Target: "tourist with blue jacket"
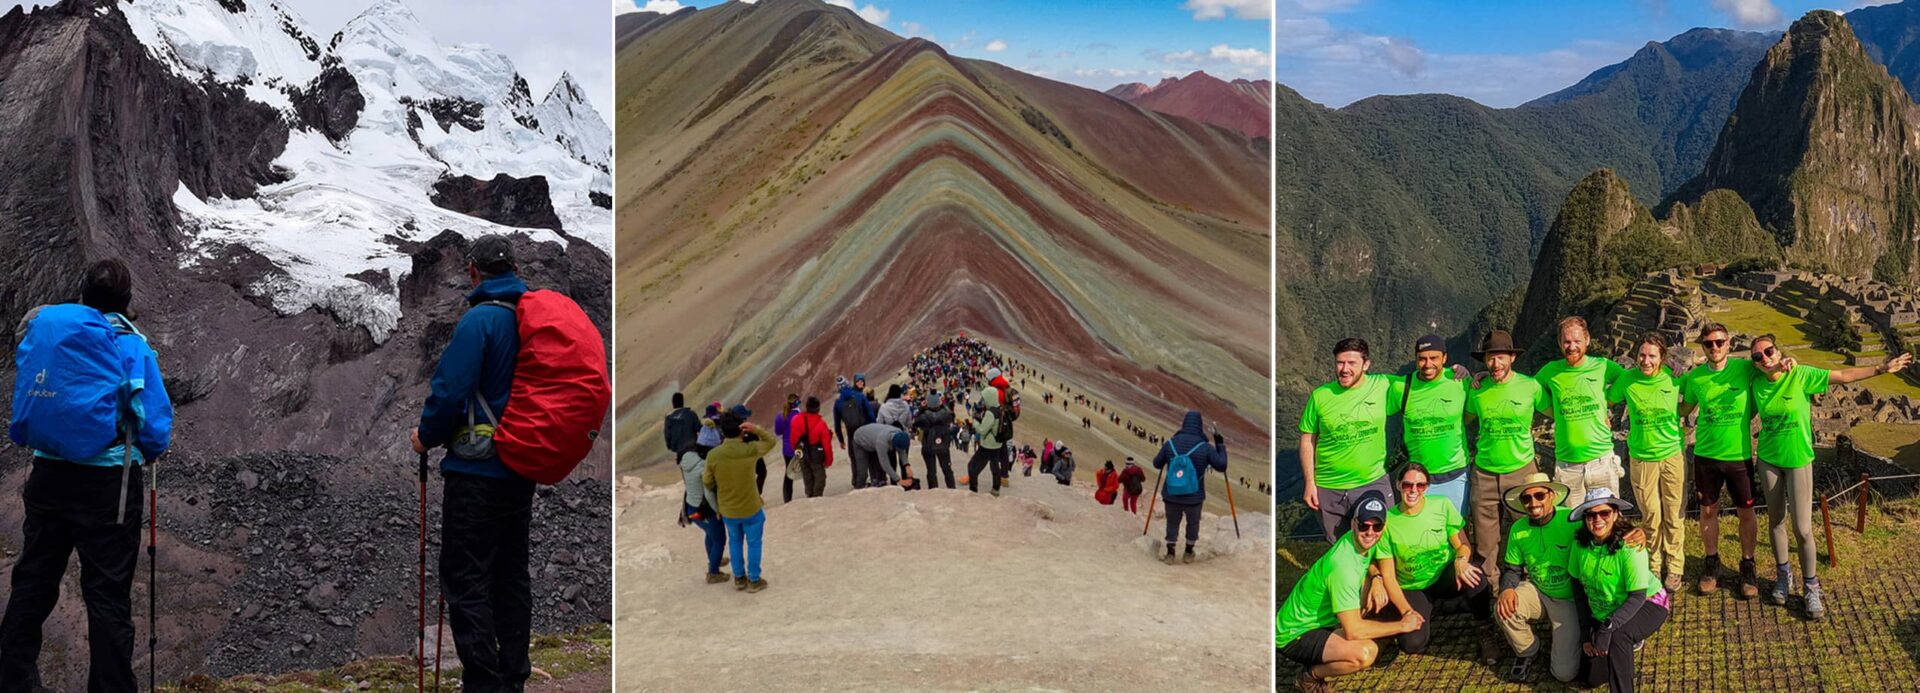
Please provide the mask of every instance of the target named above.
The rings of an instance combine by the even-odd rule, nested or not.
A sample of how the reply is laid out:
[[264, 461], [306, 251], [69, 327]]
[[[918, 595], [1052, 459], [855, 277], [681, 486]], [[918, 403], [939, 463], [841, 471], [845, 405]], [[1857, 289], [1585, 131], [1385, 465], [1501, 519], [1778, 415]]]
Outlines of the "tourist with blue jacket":
[[1186, 413], [1181, 428], [1163, 444], [1151, 463], [1164, 474], [1162, 498], [1166, 513], [1166, 552], [1161, 561], [1170, 565], [1175, 561], [1174, 549], [1181, 523], [1186, 522], [1186, 546], [1180, 561], [1191, 564], [1195, 559], [1194, 545], [1198, 539], [1201, 509], [1206, 499], [1204, 477], [1208, 468], [1224, 474], [1227, 469], [1227, 455], [1223, 438], [1215, 428], [1210, 437], [1204, 432], [1201, 412], [1191, 410]]

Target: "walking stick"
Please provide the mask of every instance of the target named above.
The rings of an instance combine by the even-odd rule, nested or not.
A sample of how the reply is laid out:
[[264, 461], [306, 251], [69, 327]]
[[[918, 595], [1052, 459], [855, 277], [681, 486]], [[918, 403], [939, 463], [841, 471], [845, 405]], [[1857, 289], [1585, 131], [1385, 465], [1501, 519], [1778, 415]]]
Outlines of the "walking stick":
[[[150, 538], [147, 553], [149, 568], [149, 690], [156, 690], [157, 672], [157, 618], [156, 614], [157, 600], [156, 594], [157, 526], [157, 466], [149, 469]], [[156, 465], [160, 458], [155, 458]]]
[[1242, 538], [1240, 529], [1237, 519], [1237, 511], [1235, 507], [1231, 490], [1231, 483], [1225, 484], [1227, 496], [1229, 504], [1237, 539]]
[[417, 675], [417, 690], [424, 690], [424, 679], [425, 668], [424, 664], [425, 574], [426, 550], [425, 545], [427, 518], [427, 485], [429, 470], [427, 453], [420, 453], [418, 475], [419, 483], [420, 517], [418, 580], [419, 589], [416, 663]]
[[1151, 521], [1154, 504], [1160, 491], [1160, 487], [1163, 480], [1164, 469], [1156, 469], [1156, 482], [1155, 489], [1152, 496], [1150, 496], [1149, 506], [1143, 526], [1142, 535], [1144, 536], [1148, 533]]

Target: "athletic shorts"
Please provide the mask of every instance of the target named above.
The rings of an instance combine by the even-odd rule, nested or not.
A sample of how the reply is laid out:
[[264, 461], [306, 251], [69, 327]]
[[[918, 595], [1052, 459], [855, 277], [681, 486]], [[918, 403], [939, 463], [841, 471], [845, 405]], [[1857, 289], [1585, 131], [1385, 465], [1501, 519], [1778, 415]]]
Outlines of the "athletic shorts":
[[1703, 505], [1718, 505], [1723, 484], [1732, 499], [1732, 508], [1751, 508], [1755, 506], [1754, 487], [1754, 469], [1751, 460], [1728, 461], [1702, 457], [1696, 457], [1694, 464], [1694, 474], [1697, 500]]
[[1287, 645], [1279, 649], [1281, 654], [1298, 663], [1307, 666], [1317, 665], [1325, 662], [1324, 653], [1328, 640], [1334, 632], [1331, 628], [1322, 627], [1306, 632]]

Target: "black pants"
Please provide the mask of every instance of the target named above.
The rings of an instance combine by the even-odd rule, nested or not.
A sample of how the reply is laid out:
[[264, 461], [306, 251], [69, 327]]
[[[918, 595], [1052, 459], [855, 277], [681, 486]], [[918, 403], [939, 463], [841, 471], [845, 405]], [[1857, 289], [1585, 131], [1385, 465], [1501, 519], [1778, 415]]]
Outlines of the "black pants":
[[825, 449], [817, 446], [806, 445], [796, 448], [796, 460], [801, 466], [802, 483], [806, 497], [811, 498], [819, 497], [824, 494], [825, 474]]
[[1631, 619], [1615, 630], [1606, 657], [1585, 657], [1587, 685], [1596, 687], [1604, 683], [1608, 685], [1610, 693], [1632, 693], [1636, 677], [1634, 658], [1634, 645], [1647, 639], [1664, 624], [1670, 614], [1668, 609], [1650, 601], [1643, 604]]
[[[1432, 584], [1423, 589], [1402, 591], [1410, 607], [1421, 615], [1423, 622], [1419, 630], [1399, 636], [1399, 644], [1403, 653], [1418, 654], [1426, 650], [1431, 641], [1433, 620], [1437, 602], [1457, 598], [1465, 598], [1464, 607], [1468, 613], [1474, 614], [1477, 621], [1490, 622], [1492, 613], [1491, 594], [1484, 576], [1479, 585], [1463, 590], [1458, 587], [1453, 563], [1449, 562]], [[1398, 619], [1402, 616], [1395, 607], [1389, 604], [1378, 618]]]
[[925, 468], [926, 483], [925, 488], [938, 488], [941, 473], [945, 473], [945, 488], [951, 489], [955, 488], [955, 479], [951, 466], [951, 450], [944, 445], [940, 446], [924, 445], [922, 449], [922, 455]]
[[756, 489], [756, 495], [764, 496], [764, 487], [767, 474], [767, 468], [764, 456], [760, 459], [757, 459], [755, 463]]
[[522, 691], [532, 669], [528, 657], [532, 603], [528, 565], [531, 504], [536, 485], [526, 479], [500, 479], [452, 472], [444, 473], [442, 544], [439, 567], [456, 647], [463, 669], [463, 691]]
[[784, 456], [786, 466], [783, 470], [782, 479], [782, 497], [783, 503], [790, 502], [792, 499], [794, 484], [794, 479], [785, 472], [786, 469], [791, 469], [795, 455], [789, 454]]
[[1179, 504], [1168, 502], [1164, 504], [1166, 514], [1166, 528], [1165, 541], [1170, 551], [1176, 542], [1183, 517], [1186, 524], [1186, 543], [1190, 547], [1197, 542], [1200, 527], [1202, 504]]
[[979, 478], [983, 471], [991, 473], [993, 477], [992, 489], [997, 492], [1001, 487], [1001, 481], [998, 458], [1005, 449], [990, 449], [983, 447], [976, 447], [968, 463], [969, 489], [973, 492], [977, 493], [979, 486]]
[[22, 551], [13, 565], [10, 594], [0, 626], [0, 691], [28, 691], [41, 686], [38, 663], [42, 642], [42, 627], [58, 601], [61, 581], [71, 554], [79, 552], [82, 594], [87, 610], [89, 646], [88, 691], [137, 691], [132, 665], [134, 633], [130, 591], [138, 559], [145, 505], [142, 469], [128, 476], [125, 523], [117, 525], [122, 467], [97, 467], [37, 458], [21, 495], [25, 509]]

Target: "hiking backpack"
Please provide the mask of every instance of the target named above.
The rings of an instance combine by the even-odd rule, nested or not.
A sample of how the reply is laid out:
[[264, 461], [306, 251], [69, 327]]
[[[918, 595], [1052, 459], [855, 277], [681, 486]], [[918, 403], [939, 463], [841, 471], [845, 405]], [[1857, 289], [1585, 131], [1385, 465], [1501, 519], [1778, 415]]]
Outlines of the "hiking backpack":
[[30, 322], [15, 355], [16, 374], [9, 437], [14, 443], [67, 460], [83, 460], [100, 455], [121, 437], [121, 404], [132, 386], [130, 366], [116, 343], [116, 329], [99, 310], [79, 304], [61, 304], [41, 307]]
[[601, 333], [573, 300], [557, 291], [539, 290], [524, 293], [516, 305], [492, 301], [480, 303], [514, 310], [520, 344], [507, 408], [500, 413], [493, 436], [494, 447], [503, 463], [521, 476], [542, 484], [555, 484], [567, 477], [591, 450], [607, 414], [611, 398], [606, 352]]
[[1003, 444], [1013, 440], [1013, 422], [1019, 418], [1019, 402], [1017, 392], [1009, 387], [1005, 389], [994, 388], [999, 394], [1000, 402], [994, 409], [996, 424], [994, 435], [996, 441]]
[[1165, 482], [1166, 495], [1171, 496], [1190, 495], [1200, 491], [1200, 476], [1190, 456], [1203, 445], [1207, 445], [1205, 441], [1197, 443], [1184, 453], [1179, 453], [1169, 440], [1167, 444], [1169, 452], [1175, 453], [1168, 463], [1167, 478]]

